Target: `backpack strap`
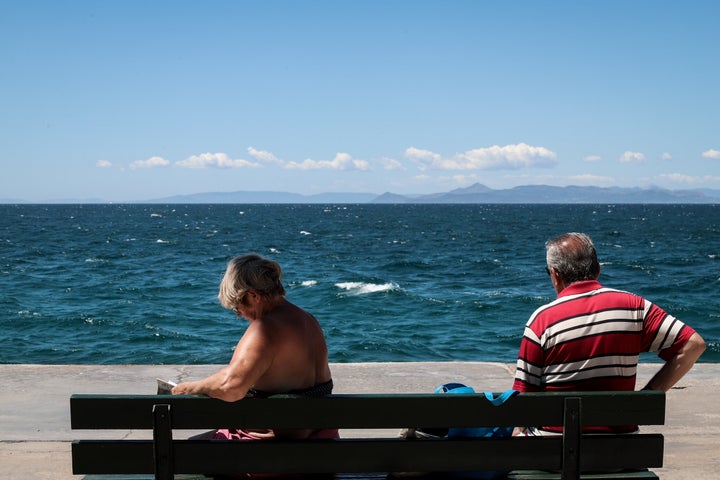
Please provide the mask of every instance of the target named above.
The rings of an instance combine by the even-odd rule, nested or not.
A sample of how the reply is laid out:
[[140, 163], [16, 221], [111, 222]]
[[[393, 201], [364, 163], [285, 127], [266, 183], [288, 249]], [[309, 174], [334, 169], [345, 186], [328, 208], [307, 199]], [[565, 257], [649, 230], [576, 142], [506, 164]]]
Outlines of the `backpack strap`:
[[514, 396], [519, 393], [519, 391], [510, 389], [500, 393], [496, 398], [492, 392], [484, 392], [486, 399], [494, 406], [498, 406], [504, 403], [510, 398]]

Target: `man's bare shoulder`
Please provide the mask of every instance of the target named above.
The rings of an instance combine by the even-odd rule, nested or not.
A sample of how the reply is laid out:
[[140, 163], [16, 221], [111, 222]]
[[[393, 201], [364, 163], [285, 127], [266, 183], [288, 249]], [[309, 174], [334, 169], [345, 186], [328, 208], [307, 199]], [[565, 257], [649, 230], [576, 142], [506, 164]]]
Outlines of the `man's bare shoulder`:
[[313, 315], [301, 308], [287, 301], [285, 301], [260, 319], [266, 325], [277, 326], [275, 327], [286, 326], [301, 325], [305, 322], [311, 322], [316, 323], [317, 321]]

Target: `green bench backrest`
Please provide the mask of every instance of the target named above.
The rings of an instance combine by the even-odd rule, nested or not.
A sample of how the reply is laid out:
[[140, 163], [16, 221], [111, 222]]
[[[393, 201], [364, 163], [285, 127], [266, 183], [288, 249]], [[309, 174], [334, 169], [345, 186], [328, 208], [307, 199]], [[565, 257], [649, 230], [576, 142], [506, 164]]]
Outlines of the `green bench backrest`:
[[659, 425], [664, 423], [665, 407], [664, 392], [639, 392], [548, 394], [526, 393], [515, 396], [499, 407], [492, 406], [481, 394], [459, 395], [408, 394], [404, 395], [334, 395], [322, 398], [309, 398], [289, 396], [276, 396], [266, 399], [247, 399], [231, 403], [205, 397], [191, 396], [72, 395], [71, 400], [71, 421], [73, 429], [153, 429], [152, 407], [156, 404], [169, 404], [172, 411], [172, 429], [225, 428], [229, 426], [248, 428], [323, 428], [370, 429], [413, 427], [443, 427], [562, 425], [566, 397], [579, 398], [582, 402], [581, 422], [584, 426], [597, 425]]

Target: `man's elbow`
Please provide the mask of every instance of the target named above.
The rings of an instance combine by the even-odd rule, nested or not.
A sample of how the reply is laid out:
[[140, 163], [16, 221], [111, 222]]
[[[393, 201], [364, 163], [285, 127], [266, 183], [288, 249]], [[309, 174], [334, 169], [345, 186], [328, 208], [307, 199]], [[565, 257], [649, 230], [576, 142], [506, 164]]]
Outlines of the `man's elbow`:
[[699, 358], [706, 349], [707, 345], [703, 338], [696, 332], [691, 337], [688, 342], [690, 345], [690, 349], [695, 357], [695, 359]]
[[243, 399], [247, 394], [247, 388], [245, 388], [230, 379], [227, 379], [222, 382], [214, 393], [214, 397], [227, 402], [234, 402]]

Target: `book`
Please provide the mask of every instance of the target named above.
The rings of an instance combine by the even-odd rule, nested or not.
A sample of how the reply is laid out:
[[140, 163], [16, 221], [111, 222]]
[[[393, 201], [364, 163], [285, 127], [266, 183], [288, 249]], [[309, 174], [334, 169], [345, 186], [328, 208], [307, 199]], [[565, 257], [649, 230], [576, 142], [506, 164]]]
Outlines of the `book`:
[[168, 395], [172, 394], [172, 388], [178, 385], [174, 382], [157, 378], [157, 395]]

